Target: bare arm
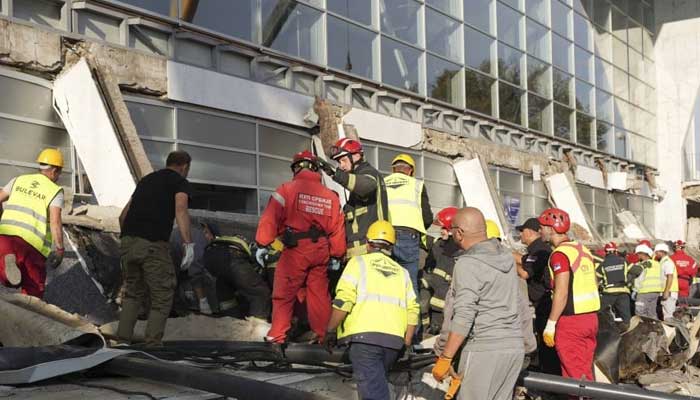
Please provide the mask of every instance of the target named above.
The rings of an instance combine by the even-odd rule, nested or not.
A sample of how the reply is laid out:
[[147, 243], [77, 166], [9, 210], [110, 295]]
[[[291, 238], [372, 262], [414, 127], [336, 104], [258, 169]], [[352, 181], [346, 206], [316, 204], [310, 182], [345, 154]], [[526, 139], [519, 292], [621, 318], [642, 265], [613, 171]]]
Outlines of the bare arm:
[[667, 274], [666, 276], [666, 280], [663, 296], [664, 301], [670, 297], [670, 293], [673, 281], [673, 274]]
[[554, 280], [554, 286], [555, 288], [553, 294], [552, 308], [549, 316], [549, 320], [554, 321], [558, 321], [566, 306], [568, 296], [570, 272], [561, 272], [555, 275]]
[[129, 200], [129, 201], [124, 207], [121, 213], [120, 212], [119, 220], [120, 230], [122, 230], [124, 225], [125, 219], [127, 215], [131, 204], [131, 200]]
[[50, 228], [53, 241], [57, 249], [64, 249], [63, 236], [62, 226], [61, 209], [60, 207], [49, 207]]
[[10, 195], [10, 194], [4, 191], [5, 190], [0, 190], [0, 203], [2, 203], [8, 200]]
[[191, 243], [192, 241], [190, 231], [190, 217], [188, 211], [188, 194], [181, 192], [175, 194], [175, 216], [180, 233], [184, 243]]
[[448, 337], [447, 342], [442, 353], [443, 356], [447, 358], [453, 358], [459, 349], [466, 337], [451, 330]]
[[348, 313], [344, 311], [334, 308], [333, 307], [331, 316], [329, 322], [327, 326], [327, 331], [335, 331], [340, 324], [346, 317]]

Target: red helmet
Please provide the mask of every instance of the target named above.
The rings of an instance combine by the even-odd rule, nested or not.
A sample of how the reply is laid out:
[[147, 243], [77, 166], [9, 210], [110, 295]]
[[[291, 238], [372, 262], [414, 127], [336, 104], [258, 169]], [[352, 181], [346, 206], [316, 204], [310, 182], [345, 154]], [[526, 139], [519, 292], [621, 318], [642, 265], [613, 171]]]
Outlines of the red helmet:
[[684, 241], [679, 239], [680, 240], [675, 241], [674, 244], [675, 247], [679, 247], [682, 248], [686, 246], [686, 243]]
[[290, 166], [293, 171], [297, 165], [301, 163], [305, 163], [303, 167], [312, 169], [314, 171], [318, 169], [316, 156], [308, 150], [303, 151], [299, 152], [294, 155], [293, 160]]
[[638, 242], [638, 245], [645, 245], [650, 248], [652, 248], [653, 247], [650, 240], [646, 239], [643, 239]]
[[616, 243], [614, 242], [608, 242], [610, 243], [606, 243], [604, 247], [605, 252], [616, 252], [618, 251], [618, 247]]
[[433, 224], [440, 226], [445, 229], [451, 229], [451, 225], [453, 217], [457, 214], [458, 208], [454, 207], [448, 207], [443, 209], [437, 213], [436, 218]]
[[543, 226], [549, 226], [553, 228], [556, 233], [563, 234], [569, 231], [570, 227], [570, 219], [568, 213], [560, 209], [556, 208], [549, 208], [540, 215], [538, 219], [539, 223]]
[[605, 257], [605, 250], [601, 249], [597, 249], [599, 250], [595, 250], [594, 254], [597, 256], [601, 257]]
[[347, 138], [342, 138], [337, 141], [334, 146], [331, 147], [331, 159], [337, 160], [343, 156], [355, 154], [364, 152], [361, 144], [359, 141]]

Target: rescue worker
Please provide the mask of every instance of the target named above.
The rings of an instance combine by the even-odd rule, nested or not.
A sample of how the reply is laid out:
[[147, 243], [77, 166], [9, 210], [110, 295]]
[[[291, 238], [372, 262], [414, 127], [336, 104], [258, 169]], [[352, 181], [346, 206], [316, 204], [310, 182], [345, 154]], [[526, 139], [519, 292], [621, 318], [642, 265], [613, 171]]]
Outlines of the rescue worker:
[[473, 399], [489, 399], [510, 400], [513, 396], [513, 389], [522, 367], [524, 358], [523, 340], [518, 306], [519, 298], [519, 279], [511, 252], [496, 239], [487, 239], [485, 221], [482, 213], [476, 208], [468, 207], [458, 211], [452, 222], [453, 239], [465, 251], [457, 257], [452, 284], [449, 291], [445, 312], [445, 323], [439, 339], [434, 348], [438, 358], [432, 370], [433, 377], [440, 382], [452, 371], [452, 363], [464, 342], [460, 357], [458, 373], [464, 377], [458, 397], [462, 400]]
[[628, 280], [634, 279], [633, 297], [635, 302], [635, 315], [658, 319], [657, 308], [660, 295], [663, 291], [662, 270], [660, 264], [653, 258], [653, 250], [646, 244], [643, 243], [636, 246], [635, 253], [640, 262], [629, 268], [628, 275]]
[[679, 286], [677, 271], [676, 266], [672, 259], [669, 257], [670, 251], [668, 244], [663, 242], [657, 244], [654, 249], [656, 261], [658, 259], [663, 276], [661, 280], [663, 285], [663, 290], [661, 296], [662, 316], [664, 320], [672, 319], [676, 308], [678, 298]]
[[568, 233], [570, 226], [570, 218], [566, 212], [557, 208], [551, 208], [544, 211], [539, 218], [542, 236], [545, 241], [555, 246], [548, 263], [550, 275], [553, 280], [552, 309], [542, 336], [545, 345], [556, 348], [561, 364], [563, 377], [593, 381], [593, 363], [598, 327], [598, 312], [600, 308], [600, 300], [592, 256], [589, 250], [581, 244], [570, 240]]
[[[205, 249], [213, 239], [216, 228], [213, 224], [201, 223], [191, 227], [190, 234], [192, 241], [195, 245], [194, 257], [192, 262], [186, 272], [187, 280], [193, 291], [197, 299], [199, 312], [206, 315], [212, 314], [212, 309], [206, 295], [206, 288], [207, 278], [205, 273], [204, 256]], [[170, 252], [175, 266], [179, 266], [185, 256], [183, 242], [179, 229], [176, 226], [172, 231], [170, 238]], [[178, 279], [178, 288], [180, 287], [181, 279]], [[175, 301], [176, 307], [179, 302]], [[179, 275], [178, 278], [183, 277], [183, 275]]]
[[65, 253], [63, 240], [61, 211], [63, 207], [64, 196], [62, 187], [56, 184], [64, 166], [63, 156], [58, 149], [47, 148], [40, 153], [36, 161], [39, 165], [39, 172], [19, 176], [11, 180], [0, 190], [0, 204], [3, 204], [0, 222], [0, 283], [5, 286], [19, 287], [24, 294], [42, 298], [44, 293], [47, 268], [57, 268], [61, 263]]
[[443, 324], [443, 314], [446, 296], [452, 279], [454, 265], [455, 263], [454, 258], [461, 249], [451, 238], [451, 223], [454, 216], [458, 210], [456, 207], [447, 207], [438, 212], [434, 224], [440, 226], [440, 237], [433, 245], [426, 259], [423, 276], [421, 280], [421, 284], [427, 292], [426, 295], [429, 296], [429, 327], [426, 331], [431, 334], [438, 334]]
[[624, 258], [620, 256], [618, 249], [617, 244], [613, 242], [609, 242], [604, 245], [605, 256], [603, 260], [597, 267], [597, 272], [600, 277], [600, 287], [602, 291], [601, 302], [601, 311], [607, 311], [609, 307], [614, 311], [615, 315], [621, 318], [625, 324], [629, 324], [631, 317], [630, 292], [627, 280], [627, 274], [628, 266]]
[[364, 159], [362, 145], [358, 140], [344, 138], [337, 141], [331, 149], [331, 158], [340, 164], [337, 169], [319, 158], [319, 167], [336, 182], [348, 190], [350, 195], [343, 209], [345, 217], [345, 227], [347, 246], [347, 254], [346, 259], [366, 253], [366, 235], [368, 227], [376, 220], [388, 220], [388, 209], [385, 185], [380, 173]]
[[190, 170], [191, 158], [189, 154], [183, 151], [173, 151], [167, 156], [165, 168], [147, 175], [140, 180], [119, 218], [121, 230], [121, 256], [122, 270], [125, 288], [117, 335], [120, 341], [125, 342], [131, 341], [141, 305], [147, 295], [150, 300], [150, 307], [145, 335], [146, 346], [156, 346], [160, 345], [172, 304], [176, 286], [176, 276], [170, 252], [169, 240], [175, 219], [182, 238], [184, 256], [180, 265], [180, 270], [186, 270], [194, 260], [195, 250], [191, 237], [188, 209], [190, 186], [186, 178]]
[[521, 257], [521, 268], [518, 274], [527, 281], [528, 297], [535, 310], [535, 330], [537, 334], [538, 346], [537, 345], [539, 368], [542, 372], [555, 375], [561, 374], [561, 367], [556, 350], [545, 345], [542, 341], [542, 337], [551, 309], [552, 302], [550, 280], [547, 265], [552, 248], [542, 240], [540, 232], [540, 224], [537, 218], [529, 218], [522, 225], [516, 226], [516, 230], [520, 232], [520, 241], [527, 246], [527, 253]]
[[685, 252], [686, 243], [682, 240], [677, 240], [674, 244], [674, 252], [671, 258], [676, 265], [678, 278], [678, 286], [679, 290], [678, 294], [680, 302], [685, 302], [690, 296], [690, 289], [698, 272], [698, 266], [694, 259]]
[[389, 370], [398, 357], [404, 345], [409, 347], [419, 319], [419, 308], [408, 272], [397, 263], [391, 259], [391, 248], [396, 242], [395, 230], [388, 221], [377, 221], [370, 226], [367, 233], [367, 253], [350, 259], [346, 266], [338, 284], [331, 317], [328, 323], [324, 345], [330, 353], [337, 343], [350, 344], [349, 356], [353, 369], [353, 374], [361, 399], [386, 400], [390, 398], [387, 376]]
[[419, 260], [421, 242], [433, 220], [433, 216], [427, 192], [423, 182], [414, 178], [416, 166], [414, 159], [409, 154], [400, 154], [392, 160], [392, 169], [393, 173], [384, 178], [387, 195], [389, 211], [389, 220], [394, 227], [396, 234], [396, 243], [393, 247], [393, 255], [395, 260], [409, 272], [415, 291], [419, 290], [418, 280]]
[[272, 244], [277, 237], [281, 235], [284, 248], [275, 271], [272, 295], [272, 325], [266, 337], [267, 342], [285, 343], [291, 324], [293, 309], [298, 293], [305, 284], [306, 290], [306, 301], [309, 323], [318, 340], [323, 340], [331, 310], [328, 286], [327, 268], [330, 261], [344, 256], [346, 248], [345, 231], [338, 197], [336, 193], [322, 185], [318, 168], [317, 159], [309, 150], [295, 154], [291, 166], [294, 176], [292, 181], [282, 184], [272, 194], [268, 204], [260, 219], [256, 235], [257, 246], [256, 258], [261, 265]]

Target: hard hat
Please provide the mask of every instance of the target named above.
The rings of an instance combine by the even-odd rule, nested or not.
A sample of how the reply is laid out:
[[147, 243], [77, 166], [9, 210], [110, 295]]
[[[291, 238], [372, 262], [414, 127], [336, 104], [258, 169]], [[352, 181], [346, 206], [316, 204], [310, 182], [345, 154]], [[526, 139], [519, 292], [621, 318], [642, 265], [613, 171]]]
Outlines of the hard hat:
[[651, 242], [647, 239], [643, 239], [639, 241], [638, 244], [642, 245], [642, 244], [647, 246], [647, 247], [651, 248], [652, 246]]
[[680, 240], [675, 241], [674, 246], [676, 247], [680, 247], [682, 248], [686, 246], [686, 243], [682, 240], [678, 239]]
[[38, 156], [36, 161], [41, 164], [44, 164], [53, 166], [63, 168], [64, 164], [62, 153], [58, 149], [52, 148], [46, 148]]
[[638, 244], [635, 249], [635, 253], [637, 254], [641, 253], [642, 254], [646, 254], [651, 257], [653, 255], [653, 251], [650, 247], [645, 244]]
[[655, 252], [660, 251], [668, 253], [670, 253], [670, 250], [668, 244], [664, 242], [663, 242], [656, 244], [656, 245], [654, 249]]
[[453, 217], [455, 216], [458, 210], [456, 207], [448, 207], [443, 209], [437, 213], [436, 218], [433, 224], [440, 226], [445, 229], [450, 230], [452, 226], [451, 225]]
[[343, 156], [350, 155], [358, 153], [362, 153], [363, 149], [361, 144], [359, 141], [347, 138], [342, 138], [336, 142], [334, 146], [331, 147], [331, 159], [337, 160]]
[[486, 230], [486, 234], [488, 239], [497, 238], [501, 238], [501, 233], [499, 228], [497, 224], [493, 220], [487, 219], [486, 221], [485, 219]]
[[618, 247], [616, 243], [614, 242], [609, 242], [605, 244], [604, 248], [605, 252], [614, 252], [618, 251]]
[[382, 242], [386, 244], [394, 245], [396, 241], [395, 231], [393, 227], [390, 222], [383, 220], [379, 220], [370, 225], [368, 229], [366, 237], [369, 242]]
[[415, 171], [416, 167], [416, 165], [414, 159], [409, 155], [404, 153], [405, 154], [400, 154], [395, 157], [392, 161], [392, 166], [397, 163], [400, 162], [407, 164]]
[[293, 171], [297, 165], [301, 163], [306, 163], [302, 166], [306, 168], [311, 168], [313, 171], [318, 169], [316, 156], [308, 150], [303, 151], [299, 152], [294, 155], [293, 160], [290, 166]]
[[569, 231], [570, 227], [570, 219], [568, 214], [563, 210], [556, 208], [550, 208], [541, 213], [538, 220], [542, 226], [549, 226], [553, 228], [556, 233], [563, 234]]

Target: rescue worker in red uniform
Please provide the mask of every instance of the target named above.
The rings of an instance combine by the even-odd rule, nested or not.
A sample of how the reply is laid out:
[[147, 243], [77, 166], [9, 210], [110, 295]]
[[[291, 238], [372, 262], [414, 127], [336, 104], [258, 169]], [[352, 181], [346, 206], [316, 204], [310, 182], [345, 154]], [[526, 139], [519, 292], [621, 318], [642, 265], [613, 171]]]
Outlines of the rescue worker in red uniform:
[[674, 244], [674, 248], [675, 252], [670, 257], [676, 265], [678, 278], [679, 294], [679, 301], [682, 302], [690, 296], [690, 288], [698, 271], [698, 266], [694, 259], [684, 251], [686, 245], [683, 240], [677, 240]]
[[265, 340], [278, 343], [284, 343], [290, 326], [294, 307], [299, 291], [305, 286], [308, 317], [311, 328], [319, 340], [323, 339], [331, 312], [331, 301], [328, 288], [327, 266], [331, 260], [343, 257], [346, 250], [346, 244], [343, 220], [338, 195], [334, 192], [322, 185], [316, 157], [309, 151], [304, 151], [295, 155], [291, 166], [294, 176], [292, 181], [283, 184], [273, 192], [266, 208], [260, 219], [256, 236], [256, 241], [259, 248], [255, 255], [259, 262], [263, 260], [275, 238], [281, 236], [284, 247], [275, 271], [272, 298], [272, 324]]
[[553, 278], [553, 293], [552, 308], [543, 335], [543, 342], [550, 347], [555, 347], [560, 358], [563, 377], [593, 381], [593, 363], [598, 327], [598, 318], [597, 313], [600, 308], [600, 302], [592, 254], [585, 246], [570, 239], [567, 233], [570, 228], [570, 217], [564, 210], [551, 208], [544, 211], [539, 218], [543, 239], [553, 245], [554, 249], [548, 263], [550, 274]]

